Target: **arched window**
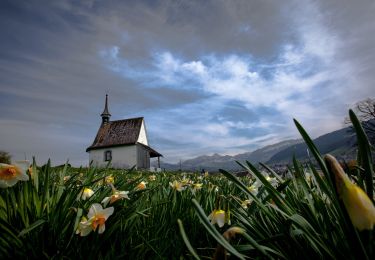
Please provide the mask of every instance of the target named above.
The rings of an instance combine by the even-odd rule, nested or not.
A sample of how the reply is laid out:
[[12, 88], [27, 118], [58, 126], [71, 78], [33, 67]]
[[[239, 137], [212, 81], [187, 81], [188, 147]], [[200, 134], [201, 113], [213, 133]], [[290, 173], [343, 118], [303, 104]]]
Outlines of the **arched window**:
[[108, 161], [112, 160], [112, 151], [110, 150], [108, 150], [104, 152], [104, 161]]

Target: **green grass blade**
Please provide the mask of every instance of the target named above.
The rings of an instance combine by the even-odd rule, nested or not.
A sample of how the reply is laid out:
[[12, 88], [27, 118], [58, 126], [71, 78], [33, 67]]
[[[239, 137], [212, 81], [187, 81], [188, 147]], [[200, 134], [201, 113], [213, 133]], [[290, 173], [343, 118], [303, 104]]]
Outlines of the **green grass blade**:
[[192, 246], [186, 233], [184, 229], [184, 227], [182, 221], [179, 219], [177, 220], [181, 236], [182, 236], [183, 240], [189, 251], [195, 259], [199, 260], [200, 258]]
[[21, 231], [18, 235], [18, 237], [21, 237], [25, 235], [33, 230], [46, 222], [44, 219], [39, 219], [41, 220], [38, 220], [26, 228]]
[[350, 108], [349, 113], [349, 115], [357, 136], [358, 148], [359, 153], [363, 164], [363, 168], [365, 169], [365, 175], [366, 191], [369, 197], [369, 198], [373, 200], [373, 179], [374, 175], [373, 168], [371, 152], [371, 146], [364, 130], [361, 123], [353, 111]]
[[315, 145], [312, 140], [304, 129], [296, 119], [293, 119], [296, 126], [301, 135], [309, 149], [313, 155], [322, 171], [328, 180], [330, 181], [331, 187], [333, 187], [332, 182], [330, 179], [329, 175], [328, 170], [322, 157], [319, 151]]
[[210, 233], [215, 240], [231, 253], [240, 259], [245, 259], [243, 255], [238, 252], [215, 228], [209, 221], [205, 213], [198, 203], [194, 198], [192, 201], [194, 206], [196, 210], [196, 212], [201, 222], [209, 233]]

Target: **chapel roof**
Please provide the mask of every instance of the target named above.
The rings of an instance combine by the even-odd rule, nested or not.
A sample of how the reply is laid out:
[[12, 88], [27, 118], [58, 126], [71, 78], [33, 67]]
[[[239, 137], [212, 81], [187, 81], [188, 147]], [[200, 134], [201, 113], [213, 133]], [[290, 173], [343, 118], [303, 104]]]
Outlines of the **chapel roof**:
[[86, 152], [95, 149], [110, 147], [114, 146], [131, 145], [137, 143], [142, 124], [144, 117], [139, 117], [137, 118], [133, 118], [121, 120], [111, 121], [101, 124], [94, 141], [91, 146], [86, 149]]

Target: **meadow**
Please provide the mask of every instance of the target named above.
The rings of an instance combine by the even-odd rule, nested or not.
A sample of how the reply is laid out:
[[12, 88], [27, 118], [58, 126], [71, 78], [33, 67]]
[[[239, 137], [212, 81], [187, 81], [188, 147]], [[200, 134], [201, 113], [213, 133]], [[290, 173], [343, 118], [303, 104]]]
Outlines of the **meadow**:
[[296, 127], [308, 146], [313, 157], [309, 163], [293, 162], [285, 176], [279, 175], [266, 165], [256, 166], [249, 162], [240, 164], [248, 175], [240, 177], [224, 170], [217, 174], [170, 172], [155, 173], [133, 170], [116, 170], [109, 167], [102, 169], [93, 168], [51, 167], [49, 163], [43, 166], [37, 166], [34, 161], [23, 173], [20, 165], [15, 168], [2, 164], [0, 172], [0, 258], [77, 259], [85, 258], [94, 259], [284, 259], [325, 259], [329, 258], [354, 259], [373, 259], [375, 246], [373, 237], [375, 220], [373, 167], [372, 154], [373, 150], [360, 123], [354, 113], [350, 110], [350, 117], [357, 137], [358, 151], [357, 160], [339, 164], [331, 155], [321, 155], [302, 126], [295, 120]]

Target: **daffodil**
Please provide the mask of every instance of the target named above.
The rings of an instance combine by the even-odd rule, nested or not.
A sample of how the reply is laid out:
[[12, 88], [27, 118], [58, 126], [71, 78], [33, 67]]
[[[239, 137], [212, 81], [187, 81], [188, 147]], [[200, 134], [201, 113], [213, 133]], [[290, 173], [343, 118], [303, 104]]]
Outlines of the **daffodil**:
[[185, 190], [186, 186], [185, 188], [184, 185], [182, 183], [175, 180], [174, 179], [173, 183], [169, 182], [169, 184], [173, 189], [178, 191], [180, 192], [184, 190]]
[[105, 197], [102, 201], [103, 206], [107, 206], [108, 203], [111, 204], [117, 201], [117, 200], [124, 199], [129, 199], [128, 195], [129, 191], [122, 191], [114, 190], [112, 195], [108, 197]]
[[248, 189], [252, 194], [257, 195], [259, 187], [261, 186], [261, 183], [258, 181], [256, 181], [252, 183], [248, 188]]
[[113, 184], [115, 180], [113, 176], [111, 175], [107, 176], [105, 178], [105, 183], [108, 184]]
[[156, 179], [156, 175], [150, 175], [149, 178], [150, 181], [155, 181]]
[[115, 208], [111, 207], [107, 208], [103, 209], [103, 208], [100, 204], [96, 203], [94, 203], [90, 208], [87, 216], [88, 220], [85, 219], [87, 218], [82, 218], [81, 222], [80, 222], [77, 230], [76, 233], [82, 235], [80, 236], [84, 236], [88, 235], [91, 231], [96, 231], [97, 228], [98, 230], [99, 235], [105, 231], [105, 222], [113, 213]]
[[142, 190], [146, 189], [146, 185], [147, 183], [143, 181], [139, 183], [136, 187], [137, 190]]
[[80, 194], [78, 198], [79, 200], [79, 198], [83, 200], [85, 200], [91, 197], [94, 193], [94, 191], [92, 189], [88, 188], [84, 188], [82, 192]]
[[64, 183], [68, 181], [71, 177], [72, 176], [67, 175], [63, 177], [63, 179]]
[[208, 218], [211, 222], [212, 225], [217, 224], [220, 228], [223, 227], [226, 221], [226, 214], [224, 210], [218, 209], [220, 210], [215, 209], [208, 217]]
[[241, 207], [245, 209], [247, 209], [249, 205], [250, 205], [252, 201], [250, 200], [245, 200], [241, 202]]
[[186, 185], [192, 184], [192, 182], [188, 177], [187, 179], [185, 175], [181, 181], [181, 184], [185, 186]]
[[202, 188], [203, 184], [201, 183], [195, 183], [195, 185], [194, 183], [192, 187], [194, 188], [192, 190], [194, 194], [196, 191], [203, 189]]
[[273, 186], [277, 184], [277, 181], [275, 177], [271, 177], [267, 175], [266, 177], [265, 175], [266, 180], [272, 185], [273, 185]]
[[0, 163], [0, 188], [5, 188], [10, 187], [14, 185], [19, 181], [25, 181], [29, 180], [29, 177], [26, 172], [29, 166], [29, 162], [27, 161], [18, 161], [13, 164], [6, 164]]
[[92, 231], [91, 224], [88, 222], [86, 217], [82, 217], [80, 222], [76, 231], [76, 234], [80, 234], [80, 236], [86, 236]]
[[375, 223], [375, 208], [373, 203], [368, 196], [360, 187], [353, 183], [345, 173], [340, 165], [334, 157], [330, 155], [326, 155], [325, 159], [334, 174], [335, 178], [338, 195], [342, 199], [349, 216], [354, 226], [359, 230], [372, 230]]

